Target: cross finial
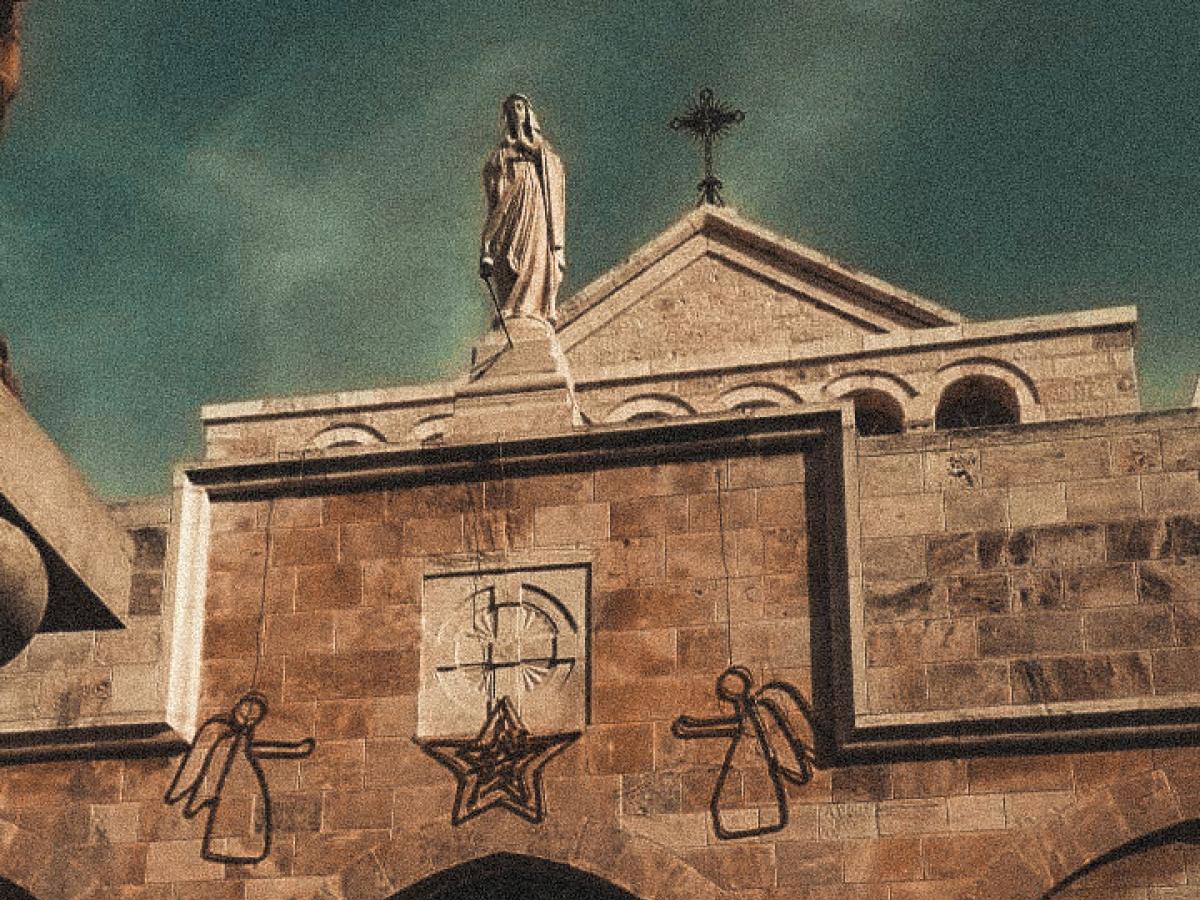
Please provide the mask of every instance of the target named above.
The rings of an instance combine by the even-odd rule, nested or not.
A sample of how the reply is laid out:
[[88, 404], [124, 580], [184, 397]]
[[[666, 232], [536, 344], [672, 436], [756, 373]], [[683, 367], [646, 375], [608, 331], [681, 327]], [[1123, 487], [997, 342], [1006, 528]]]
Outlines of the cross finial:
[[724, 184], [715, 175], [713, 157], [713, 144], [726, 135], [733, 125], [743, 121], [745, 113], [722, 101], [715, 100], [712, 89], [703, 88], [697, 98], [689, 100], [689, 105], [684, 114], [672, 119], [669, 124], [672, 129], [685, 131], [703, 144], [703, 180], [696, 186], [701, 194], [697, 205], [709, 204], [717, 206], [724, 206], [720, 191]]

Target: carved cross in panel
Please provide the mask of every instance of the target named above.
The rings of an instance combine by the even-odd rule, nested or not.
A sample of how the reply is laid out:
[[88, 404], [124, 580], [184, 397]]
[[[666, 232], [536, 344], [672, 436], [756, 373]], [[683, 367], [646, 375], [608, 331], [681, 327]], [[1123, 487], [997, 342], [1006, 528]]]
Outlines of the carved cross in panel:
[[564, 675], [568, 674], [576, 661], [574, 655], [561, 655], [559, 644], [560, 625], [551, 612], [562, 605], [546, 592], [530, 584], [503, 581], [480, 590], [471, 597], [470, 626], [454, 640], [455, 658], [452, 663], [436, 666], [440, 677], [454, 673], [464, 676], [474, 689], [487, 695], [489, 713], [502, 698], [509, 697], [519, 713], [525, 696], [550, 682], [560, 667], [566, 667]]

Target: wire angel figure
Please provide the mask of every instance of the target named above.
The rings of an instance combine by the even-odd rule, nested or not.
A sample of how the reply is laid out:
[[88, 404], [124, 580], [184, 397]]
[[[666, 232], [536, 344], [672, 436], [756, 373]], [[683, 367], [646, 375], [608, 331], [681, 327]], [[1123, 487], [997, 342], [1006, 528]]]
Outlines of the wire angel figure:
[[[164, 797], [166, 803], [172, 805], [184, 799], [183, 815], [190, 820], [203, 811], [208, 812], [201, 851], [202, 858], [213, 862], [252, 864], [263, 861], [270, 852], [272, 836], [271, 804], [268, 784], [259, 760], [285, 758], [299, 759], [309, 756], [315, 748], [315, 739], [309, 738], [296, 742], [260, 741], [255, 739], [255, 730], [267, 715], [268, 707], [266, 698], [254, 690], [242, 696], [228, 714], [211, 717], [201, 724]], [[254, 832], [258, 845], [247, 844], [254, 852], [234, 854], [218, 852], [213, 846], [213, 833], [222, 812], [222, 796], [227, 780], [232, 773], [237, 778], [252, 777], [257, 783], [262, 812], [262, 830]]]
[[[814, 751], [797, 734], [788, 710], [793, 706], [811, 730], [812, 724], [811, 707], [795, 687], [783, 681], [773, 681], [754, 692], [751, 673], [742, 666], [730, 666], [716, 681], [716, 694], [719, 699], [733, 706], [733, 715], [717, 717], [680, 716], [672, 724], [672, 735], [681, 740], [721, 738], [729, 742], [712, 794], [710, 809], [715, 835], [724, 840], [752, 837], [778, 832], [787, 826], [789, 814], [785, 784], [804, 785], [812, 779]], [[752, 801], [756, 794], [755, 781], [766, 787], [775, 804], [776, 816], [764, 820], [762, 809], [758, 824], [750, 827], [730, 826], [726, 820], [742, 803], [743, 789]]]

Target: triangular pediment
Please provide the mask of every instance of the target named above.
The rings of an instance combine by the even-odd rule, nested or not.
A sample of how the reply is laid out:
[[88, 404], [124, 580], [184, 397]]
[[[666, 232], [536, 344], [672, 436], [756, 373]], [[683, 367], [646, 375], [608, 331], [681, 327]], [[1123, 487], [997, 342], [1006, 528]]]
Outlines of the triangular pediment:
[[689, 213], [659, 237], [562, 304], [557, 334], [574, 369], [591, 368], [748, 349], [784, 352], [810, 342], [962, 323], [964, 317], [939, 305], [843, 265], [825, 255], [767, 231], [725, 208], [703, 207]]

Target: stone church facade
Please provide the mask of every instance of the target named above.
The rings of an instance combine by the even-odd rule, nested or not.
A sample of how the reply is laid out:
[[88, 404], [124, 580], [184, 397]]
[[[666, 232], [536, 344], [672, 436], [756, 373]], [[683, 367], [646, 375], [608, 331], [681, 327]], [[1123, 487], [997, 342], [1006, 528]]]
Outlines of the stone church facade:
[[[1027, 900], [1047, 896], [1175, 900], [1200, 895], [1200, 697], [1200, 410], [1140, 411], [1134, 355], [1136, 311], [1127, 307], [978, 323], [764, 230], [724, 208], [701, 207], [564, 303], [554, 330], [514, 324], [511, 345], [495, 331], [477, 345], [470, 369], [456, 381], [204, 407], [205, 457], [179, 465], [170, 499], [104, 505], [9, 393], [0, 389], [0, 512], [45, 561], [45, 618], [0, 670], [0, 874], [13, 896], [143, 898], [147, 900], [497, 896], [522, 881], [526, 896], [631, 897], [653, 900]], [[229, 710], [252, 689], [266, 707], [260, 722]], [[5, 570], [14, 608], [28, 584]], [[195, 773], [207, 750], [216, 768]]]

